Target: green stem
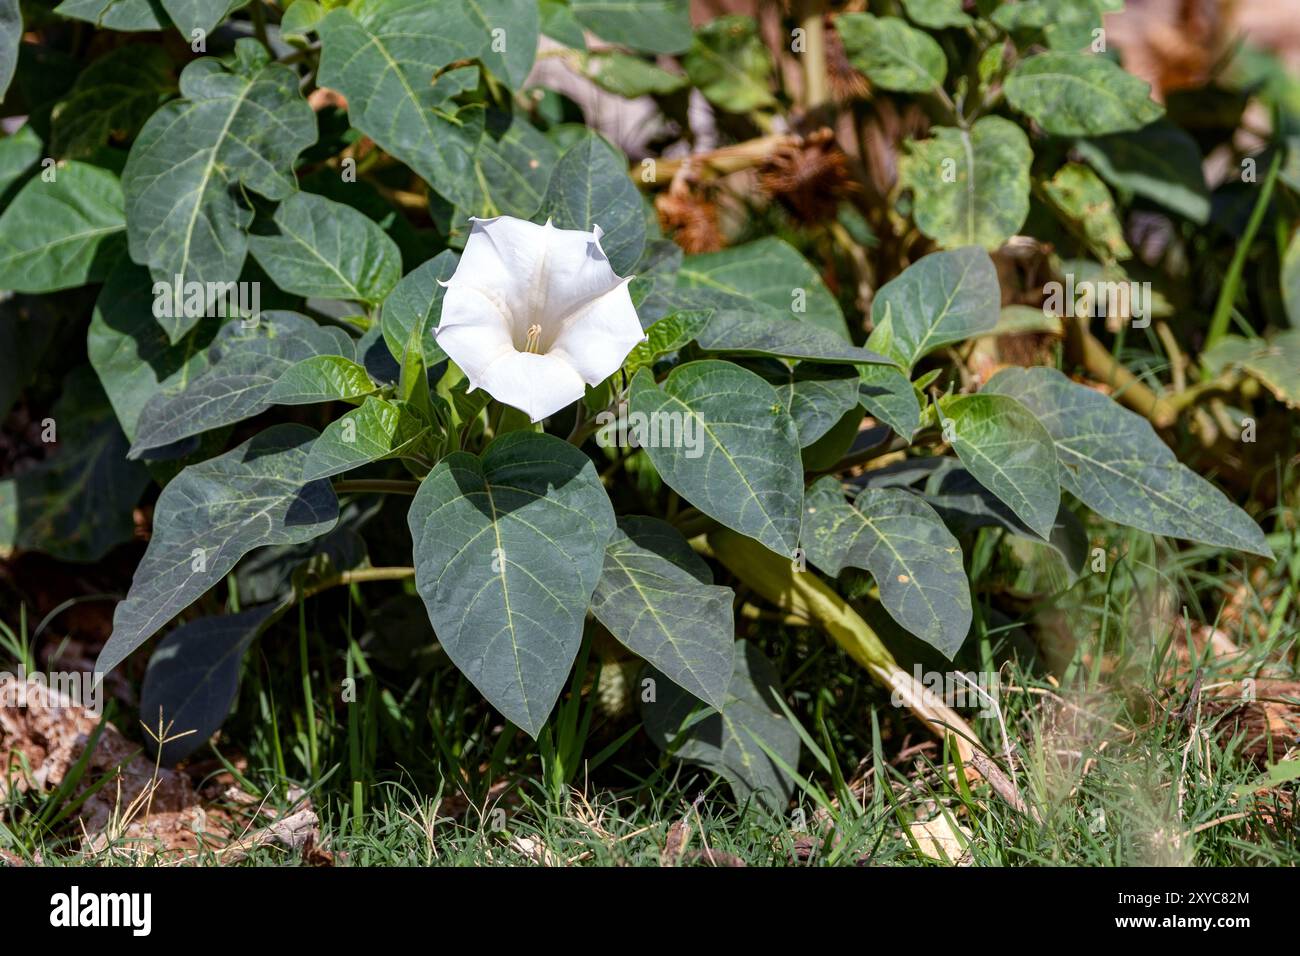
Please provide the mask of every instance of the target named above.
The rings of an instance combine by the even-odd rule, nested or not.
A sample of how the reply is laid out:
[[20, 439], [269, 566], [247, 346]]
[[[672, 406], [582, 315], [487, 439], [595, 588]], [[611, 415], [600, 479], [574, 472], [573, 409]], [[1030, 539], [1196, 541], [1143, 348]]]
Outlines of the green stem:
[[1245, 231], [1236, 248], [1218, 298], [1207, 335], [1203, 351], [1207, 351], [1227, 333], [1233, 307], [1236, 299], [1249, 250], [1267, 211], [1281, 165], [1283, 151], [1279, 148], [1275, 153], [1264, 182], [1262, 190], [1253, 210]]
[[336, 494], [353, 493], [371, 493], [415, 495], [421, 482], [411, 480], [391, 479], [353, 479], [335, 482], [333, 487]]

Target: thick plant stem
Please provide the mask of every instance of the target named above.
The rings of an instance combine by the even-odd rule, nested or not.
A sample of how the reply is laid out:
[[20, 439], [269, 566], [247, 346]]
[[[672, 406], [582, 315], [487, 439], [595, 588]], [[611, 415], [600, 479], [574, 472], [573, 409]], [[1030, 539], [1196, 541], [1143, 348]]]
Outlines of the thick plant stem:
[[821, 0], [805, 0], [800, 25], [804, 32], [805, 47], [801, 57], [803, 67], [804, 89], [804, 108], [811, 111], [826, 102], [829, 96], [828, 89], [825, 32]]
[[826, 632], [879, 683], [896, 695], [925, 725], [941, 738], [949, 735], [963, 762], [969, 767], [971, 754], [979, 743], [976, 734], [961, 716], [938, 700], [912, 675], [903, 670], [869, 625], [845, 600], [810, 571], [796, 571], [791, 561], [773, 553], [752, 539], [727, 529], [720, 529], [708, 534], [708, 547], [713, 556], [753, 590], [788, 613], [800, 616]]

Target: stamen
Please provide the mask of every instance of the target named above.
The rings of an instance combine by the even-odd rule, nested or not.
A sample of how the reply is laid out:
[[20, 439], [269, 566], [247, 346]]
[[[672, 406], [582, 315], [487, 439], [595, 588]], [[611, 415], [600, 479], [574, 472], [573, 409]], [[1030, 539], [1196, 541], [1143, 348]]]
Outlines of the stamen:
[[532, 353], [537, 353], [539, 348], [539, 343], [542, 327], [538, 324], [529, 325], [527, 332], [527, 338], [525, 348], [525, 352]]

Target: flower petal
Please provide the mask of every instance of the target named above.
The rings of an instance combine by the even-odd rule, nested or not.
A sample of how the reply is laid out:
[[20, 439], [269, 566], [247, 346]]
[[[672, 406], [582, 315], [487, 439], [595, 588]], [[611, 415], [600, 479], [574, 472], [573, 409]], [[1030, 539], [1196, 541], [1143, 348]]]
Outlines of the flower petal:
[[476, 384], [486, 390], [493, 398], [527, 413], [533, 422], [537, 422], [581, 398], [585, 390], [584, 383], [577, 371], [564, 360], [556, 356], [512, 351], [491, 363]]
[[455, 276], [447, 285], [443, 300], [440, 323], [435, 332], [436, 342], [464, 372], [473, 386], [478, 386], [486, 368], [504, 354], [516, 351], [511, 326], [503, 306], [495, 295], [471, 286], [455, 283]]
[[567, 361], [589, 385], [597, 385], [618, 369], [634, 346], [646, 337], [630, 297], [627, 280], [623, 280], [616, 288], [588, 302], [570, 317], [548, 352]]

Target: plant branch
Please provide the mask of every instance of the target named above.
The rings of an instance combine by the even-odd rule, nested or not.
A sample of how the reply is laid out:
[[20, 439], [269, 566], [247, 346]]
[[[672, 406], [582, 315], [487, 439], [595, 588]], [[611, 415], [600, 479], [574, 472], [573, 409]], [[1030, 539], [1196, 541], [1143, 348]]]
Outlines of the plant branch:
[[1227, 333], [1232, 311], [1240, 285], [1246, 259], [1253, 241], [1267, 211], [1280, 168], [1283, 151], [1279, 149], [1275, 152], [1259, 196], [1245, 230], [1237, 245], [1222, 286], [1211, 321], [1203, 351], [1207, 351]]
[[371, 493], [415, 495], [421, 482], [411, 480], [391, 479], [353, 479], [335, 482], [333, 486], [334, 490], [337, 494], [350, 493]]

